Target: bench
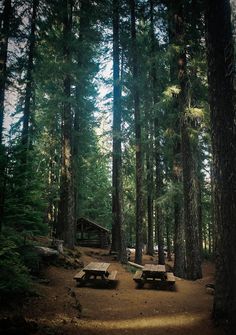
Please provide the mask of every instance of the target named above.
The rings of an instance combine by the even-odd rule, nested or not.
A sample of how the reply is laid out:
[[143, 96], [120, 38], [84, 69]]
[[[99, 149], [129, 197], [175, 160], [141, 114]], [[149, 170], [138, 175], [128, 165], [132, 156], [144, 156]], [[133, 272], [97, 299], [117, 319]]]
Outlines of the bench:
[[75, 280], [79, 282], [84, 279], [85, 274], [83, 270], [81, 270], [81, 271], [77, 273], [74, 277]]
[[117, 271], [111, 271], [108, 277], [106, 278], [110, 281], [114, 281], [116, 277], [117, 273]]
[[139, 271], [136, 271], [133, 277], [133, 280], [137, 282], [140, 282], [142, 279], [142, 271], [138, 270]]
[[166, 281], [171, 284], [174, 284], [175, 282], [175, 277], [173, 273], [171, 272], [167, 272], [167, 277]]
[[144, 279], [142, 278], [143, 272], [141, 270], [137, 270], [139, 271], [136, 271], [133, 277], [133, 280], [138, 284], [138, 288], [142, 288], [144, 284]]
[[166, 280], [160, 282], [160, 283], [163, 288], [168, 288], [172, 290], [174, 289], [175, 285], [175, 277], [173, 273], [171, 272], [167, 272], [166, 275], [167, 275]]

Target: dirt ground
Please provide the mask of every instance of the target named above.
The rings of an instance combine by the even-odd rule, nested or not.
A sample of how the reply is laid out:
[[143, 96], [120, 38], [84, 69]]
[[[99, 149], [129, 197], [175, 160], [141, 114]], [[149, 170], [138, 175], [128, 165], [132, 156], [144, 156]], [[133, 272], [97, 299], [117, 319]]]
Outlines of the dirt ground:
[[[223, 332], [214, 326], [211, 320], [211, 312], [213, 296], [206, 291], [205, 284], [213, 282], [214, 268], [210, 262], [203, 263], [203, 279], [195, 281], [182, 280], [177, 278], [175, 291], [159, 290], [146, 286], [142, 289], [137, 289], [136, 285], [132, 279], [133, 274], [114, 260], [108, 255], [108, 251], [97, 249], [81, 248], [83, 261], [85, 265], [92, 261], [103, 261], [112, 263], [109, 270], [118, 270], [117, 281], [117, 286], [112, 288], [100, 287], [76, 287], [73, 277], [78, 270], [74, 270], [51, 266], [46, 269], [45, 276], [50, 279], [49, 284], [38, 284], [39, 297], [31, 298], [23, 308], [23, 312], [27, 319], [34, 320], [40, 325], [37, 335], [55, 334], [72, 335], [116, 335], [120, 334], [135, 335], [173, 335], [177, 334], [182, 335], [219, 335]], [[144, 256], [144, 263], [151, 263], [153, 259], [149, 256]]]

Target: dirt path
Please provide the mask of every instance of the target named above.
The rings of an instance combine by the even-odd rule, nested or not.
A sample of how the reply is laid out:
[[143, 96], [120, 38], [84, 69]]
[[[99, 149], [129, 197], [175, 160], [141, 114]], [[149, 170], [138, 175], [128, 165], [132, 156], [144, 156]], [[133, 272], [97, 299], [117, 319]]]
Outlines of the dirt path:
[[[86, 264], [93, 260], [103, 260], [111, 263], [111, 270], [118, 270], [118, 286], [112, 289], [85, 287], [76, 287], [73, 278], [76, 271], [53, 267], [48, 268], [46, 274], [50, 281], [49, 285], [40, 285], [41, 297], [32, 299], [24, 308], [25, 315], [30, 319], [34, 319], [41, 325], [41, 329], [36, 335], [54, 334], [73, 335], [94, 335], [107, 334], [116, 335], [120, 334], [137, 335], [158, 335], [171, 334], [188, 335], [221, 335], [220, 330], [214, 327], [210, 318], [213, 296], [206, 293], [205, 284], [211, 282], [213, 277], [213, 266], [209, 263], [205, 263], [203, 267], [204, 279], [193, 282], [184, 280], [176, 280], [176, 291], [164, 291], [153, 289], [147, 286], [142, 289], [137, 289], [132, 279], [132, 273], [106, 255], [101, 251], [84, 248], [83, 262]], [[76, 303], [75, 294], [82, 307], [82, 313], [79, 313], [80, 305]], [[150, 257], [146, 256], [144, 262], [150, 262]]]

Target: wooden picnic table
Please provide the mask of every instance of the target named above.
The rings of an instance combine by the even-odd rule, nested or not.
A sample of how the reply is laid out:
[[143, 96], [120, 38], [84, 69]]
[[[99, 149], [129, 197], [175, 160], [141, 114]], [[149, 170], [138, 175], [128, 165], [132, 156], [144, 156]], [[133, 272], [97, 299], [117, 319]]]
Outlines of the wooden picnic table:
[[144, 284], [148, 282], [150, 283], [159, 284], [166, 287], [166, 286], [173, 287], [175, 283], [175, 278], [173, 273], [171, 272], [167, 272], [166, 269], [165, 265], [147, 264], [145, 264], [142, 270], [136, 271], [135, 276], [134, 274], [133, 280], [137, 283], [139, 288], [143, 287]]
[[117, 271], [113, 271], [109, 272], [108, 269], [110, 265], [110, 263], [100, 262], [91, 262], [86, 266], [78, 273], [74, 276], [74, 278], [77, 282], [78, 283], [83, 284], [90, 283], [107, 282], [111, 282], [115, 280], [117, 273]]
[[145, 264], [143, 270], [142, 270], [144, 279], [145, 278], [150, 278], [154, 279], [159, 278], [162, 280], [167, 280], [166, 269], [165, 265], [147, 264]]
[[88, 264], [83, 270], [84, 271], [86, 276], [89, 278], [92, 276], [96, 277], [99, 276], [103, 279], [109, 276], [109, 272], [107, 271], [110, 265], [110, 263], [92, 262]]

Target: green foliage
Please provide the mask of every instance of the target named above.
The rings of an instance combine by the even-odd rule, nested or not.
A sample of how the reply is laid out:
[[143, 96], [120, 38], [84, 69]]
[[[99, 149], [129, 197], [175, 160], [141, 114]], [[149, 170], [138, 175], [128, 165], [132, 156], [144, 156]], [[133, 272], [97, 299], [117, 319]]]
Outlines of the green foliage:
[[48, 206], [47, 211], [47, 220], [51, 226], [55, 226], [57, 219], [57, 213], [60, 191], [61, 157], [61, 125], [63, 105], [65, 98], [63, 92], [63, 80], [65, 72], [70, 74], [72, 84], [70, 102], [73, 115], [74, 130], [73, 135], [73, 158], [74, 178], [76, 197], [76, 219], [80, 216], [87, 216], [109, 227], [111, 220], [110, 213], [111, 205], [110, 184], [108, 167], [109, 162], [100, 148], [99, 137], [96, 133], [97, 119], [94, 114], [98, 112], [96, 104], [97, 96], [97, 88], [94, 79], [99, 71], [98, 60], [100, 56], [101, 32], [100, 19], [107, 20], [102, 2], [98, 7], [97, 3], [81, 1], [80, 7], [74, 6], [74, 12], [72, 33], [68, 37], [71, 57], [71, 61], [66, 63], [63, 57], [62, 43], [64, 38], [61, 26], [61, 16], [64, 9], [63, 2], [55, 3], [48, 1], [43, 7], [45, 13], [44, 20], [39, 22], [38, 54], [36, 60], [35, 79], [37, 83], [36, 96], [37, 103], [35, 117], [35, 121], [37, 132], [35, 139], [35, 143], [39, 159], [38, 175], [43, 184], [43, 194]]
[[0, 297], [9, 296], [22, 295], [29, 291], [31, 282], [28, 270], [23, 263], [20, 254], [19, 254], [17, 246], [11, 239], [1, 235], [0, 238], [0, 269], [1, 267], [0, 276]]
[[111, 227], [111, 186], [110, 182], [108, 178], [108, 163], [106, 157], [102, 155], [95, 147], [93, 152], [89, 151], [88, 153], [88, 157], [84, 156], [80, 161], [79, 169], [80, 175], [78, 180], [79, 196], [78, 200], [79, 208], [79, 216], [83, 216], [88, 217], [109, 228]]
[[27, 161], [23, 163], [24, 149], [21, 145], [16, 144], [11, 146], [11, 151], [8, 156], [8, 162], [7, 191], [5, 203], [4, 224], [5, 226], [13, 228], [23, 236], [32, 235], [47, 234], [47, 225], [43, 222], [45, 209], [45, 202], [42, 193], [43, 192], [42, 183], [37, 172], [37, 157], [34, 150], [27, 152]]
[[32, 276], [33, 275], [38, 275], [40, 270], [40, 266], [41, 258], [37, 252], [34, 245], [28, 242], [28, 244], [22, 246], [18, 249], [22, 259], [23, 263], [26, 267]]

